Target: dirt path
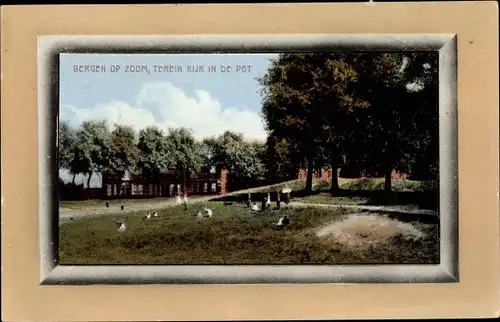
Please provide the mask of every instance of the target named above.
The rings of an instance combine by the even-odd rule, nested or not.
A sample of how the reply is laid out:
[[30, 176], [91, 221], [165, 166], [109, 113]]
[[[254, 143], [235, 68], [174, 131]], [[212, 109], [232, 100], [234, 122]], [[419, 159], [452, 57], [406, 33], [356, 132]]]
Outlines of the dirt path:
[[[60, 207], [59, 214], [60, 219], [64, 221], [71, 218], [76, 219], [106, 215], [127, 214], [140, 211], [147, 211], [163, 209], [175, 205], [175, 197], [167, 200], [161, 201], [148, 199], [144, 199], [144, 202], [135, 202], [127, 204], [125, 201], [125, 211], [121, 211], [119, 207], [115, 206], [108, 208], [105, 207], [105, 201], [103, 200], [101, 205], [84, 207], [80, 209], [68, 208]], [[277, 186], [284, 184], [282, 183], [277, 184], [236, 191], [229, 193], [223, 196], [228, 196], [250, 192], [250, 193]], [[222, 196], [212, 195], [211, 196], [192, 198], [189, 200], [189, 204], [193, 204], [201, 202], [206, 202], [210, 200]]]
[[[154, 200], [144, 199], [144, 202], [136, 202], [130, 203], [124, 202], [125, 210], [121, 211], [118, 205], [114, 205], [107, 208], [103, 205], [83, 207], [78, 209], [61, 207], [59, 212], [61, 217], [68, 217], [66, 216], [76, 217], [90, 215], [121, 214], [126, 214], [139, 211], [147, 211], [160, 209], [176, 205], [175, 204], [175, 197], [170, 199], [161, 201]], [[194, 198], [189, 201], [192, 203], [203, 201], [214, 197], [206, 197], [202, 198]], [[101, 202], [104, 204], [105, 201]]]
[[[159, 201], [158, 200], [144, 199], [144, 202], [125, 203], [125, 210], [121, 211], [117, 206], [106, 208], [103, 201], [101, 206], [90, 206], [79, 209], [67, 208], [61, 207], [59, 211], [60, 223], [68, 221], [72, 219], [77, 219], [93, 217], [97, 217], [105, 215], [114, 215], [121, 214], [126, 215], [135, 212], [157, 210], [167, 208], [175, 205], [175, 198]], [[437, 216], [437, 212], [433, 210], [419, 209], [414, 207], [394, 206], [349, 205], [323, 204], [292, 202], [288, 206], [295, 207], [314, 207], [349, 208], [365, 210], [412, 214]], [[249, 192], [252, 193], [284, 184], [282, 183], [277, 184], [236, 191], [229, 193], [223, 196], [236, 195]], [[211, 196], [191, 198], [189, 203], [194, 204], [202, 202], [206, 202], [210, 200], [221, 196], [217, 196], [211, 195]]]
[[438, 215], [436, 211], [427, 209], [421, 209], [413, 207], [406, 206], [386, 206], [358, 205], [345, 205], [327, 204], [307, 203], [295, 202], [291, 202], [288, 206], [295, 207], [318, 207], [329, 208], [327, 207], [336, 208], [348, 208], [365, 210], [376, 211], [381, 211], [391, 213], [400, 213], [420, 215], [425, 215], [436, 216]]

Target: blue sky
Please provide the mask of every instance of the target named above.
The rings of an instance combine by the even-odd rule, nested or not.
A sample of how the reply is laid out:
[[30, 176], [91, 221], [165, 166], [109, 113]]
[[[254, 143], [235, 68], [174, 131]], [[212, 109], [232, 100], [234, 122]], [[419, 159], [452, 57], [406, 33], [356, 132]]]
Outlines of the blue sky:
[[[222, 106], [259, 111], [261, 99], [257, 92], [258, 86], [255, 77], [262, 76], [266, 71], [269, 65], [269, 60], [274, 54], [253, 55], [245, 54], [217, 54], [213, 55], [199, 54], [170, 55], [156, 54], [145, 55], [140, 54], [66, 54], [61, 56], [60, 65], [60, 99], [62, 105], [67, 104], [79, 107], [87, 107], [113, 100], [119, 100], [131, 104], [135, 103], [137, 94], [144, 84], [154, 82], [168, 82], [182, 89], [189, 96], [195, 96], [195, 90], [204, 90], [208, 92], [220, 102]], [[184, 67], [182, 72], [160, 72], [159, 69], [150, 68], [150, 74], [144, 73], [131, 73], [125, 72], [125, 65], [147, 65], [151, 67], [157, 65], [174, 65]], [[116, 65], [121, 67], [119, 72], [111, 72], [109, 67], [106, 72], [73, 72], [73, 65]], [[208, 72], [207, 65], [226, 65], [233, 66], [231, 72], [221, 72], [219, 67], [216, 72]], [[198, 65], [205, 66], [204, 72], [195, 73], [187, 70], [188, 65]], [[244, 72], [235, 70], [237, 65], [244, 66], [251, 66], [250, 71]]]
[[[171, 127], [185, 126], [192, 129], [197, 138], [220, 134], [227, 130], [242, 132], [249, 139], [265, 139], [264, 125], [260, 116], [261, 102], [258, 83], [256, 79], [264, 74], [269, 66], [269, 59], [275, 57], [275, 54], [63, 54], [60, 58], [60, 119], [76, 126], [89, 119], [106, 120], [111, 128], [114, 123], [132, 125], [137, 131], [149, 125], [156, 125], [165, 130]], [[128, 65], [146, 65], [149, 72], [133, 72], [125, 70]], [[187, 66], [203, 66], [203, 72], [190, 71]], [[172, 72], [161, 70], [156, 66], [171, 66], [176, 67]], [[93, 65], [104, 66], [104, 70], [97, 72], [90, 72]], [[231, 72], [221, 72], [221, 66], [231, 66]], [[111, 66], [120, 66], [120, 71], [112, 71]], [[215, 66], [217, 70], [209, 72], [209, 66]], [[67, 175], [62, 174], [63, 179], [67, 179]]]

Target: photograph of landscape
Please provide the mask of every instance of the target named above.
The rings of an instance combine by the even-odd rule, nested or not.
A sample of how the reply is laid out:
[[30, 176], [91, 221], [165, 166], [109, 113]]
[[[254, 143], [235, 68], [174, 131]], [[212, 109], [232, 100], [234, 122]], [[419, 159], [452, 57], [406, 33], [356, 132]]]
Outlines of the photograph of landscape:
[[155, 264], [224, 265], [247, 265], [439, 264], [439, 143], [438, 51], [344, 52], [208, 54], [61, 54], [59, 65], [59, 115], [58, 138], [59, 164], [59, 265]]

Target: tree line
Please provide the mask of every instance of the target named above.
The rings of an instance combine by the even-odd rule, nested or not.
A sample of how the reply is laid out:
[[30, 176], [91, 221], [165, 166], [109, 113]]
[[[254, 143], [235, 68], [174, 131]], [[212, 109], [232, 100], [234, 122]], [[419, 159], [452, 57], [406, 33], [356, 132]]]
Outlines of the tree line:
[[391, 191], [391, 174], [393, 170], [408, 173], [417, 179], [436, 180], [438, 169], [438, 52], [360, 52], [340, 53], [285, 53], [272, 60], [267, 73], [259, 79], [263, 99], [262, 112], [269, 135], [266, 146], [268, 156], [274, 160], [274, 170], [307, 168], [306, 190], [312, 190], [313, 170], [324, 168], [333, 168], [331, 191], [334, 195], [339, 189], [336, 169], [341, 168], [344, 173], [351, 171], [355, 177], [363, 174], [385, 177], [385, 191]]
[[336, 169], [341, 168], [344, 175], [356, 177], [360, 175], [385, 176], [385, 190], [391, 191], [391, 174], [393, 170], [407, 173], [418, 179], [437, 180], [438, 171], [438, 52], [354, 52], [349, 53], [285, 53], [272, 60], [266, 74], [258, 79], [263, 100], [261, 112], [268, 135], [266, 142], [254, 142], [245, 140], [242, 134], [227, 131], [220, 135], [196, 140], [191, 130], [184, 128], [172, 128], [164, 131], [155, 126], [149, 126], [136, 133], [131, 126], [115, 124], [111, 131], [105, 121], [85, 121], [75, 129], [65, 122], [61, 122], [59, 128], [59, 166], [73, 175], [73, 183], [77, 174], [86, 175], [88, 188], [92, 176], [108, 170], [123, 178], [126, 173], [143, 175], [155, 182], [164, 169], [177, 169], [185, 179], [199, 172], [202, 167], [211, 168], [223, 166], [230, 171], [232, 180], [245, 184], [262, 177], [273, 178], [285, 175], [295, 176], [299, 168], [307, 168], [306, 190], [312, 191], [313, 170], [333, 168], [331, 191], [334, 195], [339, 189]]
[[245, 140], [243, 134], [227, 131], [220, 135], [205, 138], [201, 140], [196, 140], [191, 130], [185, 127], [177, 128], [171, 128], [165, 131], [157, 126], [148, 126], [137, 133], [132, 126], [116, 124], [111, 131], [106, 121], [94, 120], [84, 121], [79, 127], [72, 127], [66, 122], [61, 122], [59, 126], [59, 168], [66, 170], [73, 176], [72, 182], [74, 186], [76, 176], [80, 174], [86, 177], [89, 188], [92, 176], [108, 171], [113, 173], [122, 178], [127, 175], [140, 175], [149, 179], [152, 183], [158, 182], [161, 172], [172, 169], [176, 170], [183, 176], [183, 190], [186, 179], [200, 172], [202, 168], [213, 169], [223, 166], [227, 168], [235, 180], [247, 182], [259, 177], [264, 173], [264, 143]]

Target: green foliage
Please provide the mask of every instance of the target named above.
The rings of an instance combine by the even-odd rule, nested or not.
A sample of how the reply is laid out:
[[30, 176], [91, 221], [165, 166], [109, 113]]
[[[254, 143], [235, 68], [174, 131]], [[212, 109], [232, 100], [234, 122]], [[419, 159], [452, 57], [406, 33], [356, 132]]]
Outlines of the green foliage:
[[272, 178], [282, 176], [296, 176], [297, 174], [300, 163], [294, 165], [293, 158], [293, 152], [291, 144], [289, 144], [286, 138], [281, 138], [274, 136], [271, 132], [266, 141], [262, 159], [264, 163], [267, 176]]
[[[402, 192], [409, 191], [407, 192], [418, 191], [435, 191], [436, 186], [433, 182], [423, 181], [418, 181], [403, 179], [393, 179], [391, 183], [392, 183], [392, 190]], [[358, 180], [352, 180], [344, 182], [341, 186], [342, 189], [351, 190], [384, 190], [384, 180], [377, 178], [365, 178]]]
[[144, 175], [154, 178], [158, 176], [160, 172], [167, 169], [171, 164], [171, 160], [169, 148], [164, 132], [156, 126], [150, 126], [140, 130], [139, 135], [138, 143], [137, 147], [139, 151], [139, 157], [138, 166]]
[[139, 131], [138, 136], [130, 126], [116, 125], [113, 131], [109, 132], [104, 121], [89, 121], [84, 123], [77, 129], [73, 129], [66, 123], [61, 123], [60, 136], [60, 151], [61, 157], [60, 168], [66, 169], [75, 174], [81, 173], [90, 175], [110, 170], [122, 177], [127, 173], [134, 174], [141, 174], [155, 180], [161, 172], [170, 169], [176, 169], [185, 179], [200, 172], [202, 167], [224, 166], [230, 169], [233, 181], [247, 182], [261, 177], [264, 173], [265, 145], [261, 142], [244, 140], [242, 134], [227, 132], [217, 137], [210, 138], [200, 141], [195, 140], [190, 130], [186, 128], [171, 128], [167, 133], [155, 126], [149, 126]]
[[[386, 176], [385, 190], [394, 189], [390, 175], [393, 169], [409, 173], [412, 180], [437, 180], [438, 168], [438, 57], [436, 52], [356, 52], [352, 53], [283, 53], [272, 61], [266, 74], [258, 80], [262, 88], [262, 115], [269, 135], [265, 143], [246, 141], [242, 134], [227, 131], [221, 135], [198, 141], [194, 139], [190, 130], [183, 128], [171, 129], [166, 133], [154, 126], [142, 129], [137, 136], [130, 127], [117, 125], [110, 134], [104, 121], [87, 121], [78, 130], [61, 121], [59, 134], [60, 166], [74, 174], [91, 174], [110, 169], [122, 176], [127, 172], [140, 172], [155, 179], [161, 171], [174, 168], [189, 176], [197, 172], [203, 167], [226, 167], [231, 172], [232, 180], [248, 183], [264, 176], [271, 178], [278, 176], [295, 175], [300, 167], [308, 169], [305, 191], [313, 191], [312, 171], [326, 167], [351, 170], [353, 178], [360, 174]], [[333, 171], [332, 192], [337, 189], [336, 171]]]
[[[437, 54], [432, 52], [418, 53], [365, 52], [361, 53], [319, 53], [283, 54], [273, 61], [267, 73], [259, 81], [262, 86], [263, 103], [262, 112], [269, 132], [267, 159], [277, 163], [304, 166], [309, 163], [307, 190], [312, 191], [312, 172], [315, 168], [330, 167], [334, 169], [343, 165], [354, 165], [363, 173], [383, 173], [389, 181], [385, 188], [390, 189], [390, 173], [395, 170], [418, 173], [420, 177], [427, 175], [426, 179], [436, 177], [438, 141], [437, 84]], [[286, 148], [280, 144], [286, 141]]]
[[73, 161], [74, 157], [74, 152], [75, 146], [77, 142], [77, 135], [75, 131], [71, 128], [67, 122], [61, 122], [59, 126], [59, 160], [61, 169], [71, 170], [71, 165]]
[[182, 171], [186, 171], [186, 175], [194, 174], [200, 171], [204, 161], [200, 149], [200, 145], [196, 143], [191, 131], [186, 128], [179, 128], [175, 129], [170, 129], [166, 138], [167, 145], [169, 152], [169, 163], [176, 168]]
[[137, 140], [135, 130], [130, 126], [115, 124], [115, 129], [111, 132], [110, 147], [110, 160], [109, 169], [118, 174], [122, 179], [126, 173], [134, 173], [138, 170], [136, 168], [139, 155], [139, 151], [137, 147]]
[[101, 173], [109, 167], [110, 152], [109, 148], [110, 144], [110, 134], [106, 122], [102, 121], [90, 120], [92, 121], [84, 121], [77, 133], [77, 148], [75, 153], [77, 162], [76, 162], [82, 173], [88, 174], [87, 183], [87, 187], [88, 187], [93, 174]]
[[308, 166], [307, 190], [312, 191], [312, 170], [328, 166], [336, 169], [341, 162], [342, 147], [346, 142], [346, 133], [350, 130], [349, 125], [346, 121], [357, 108], [364, 108], [369, 104], [355, 96], [354, 87], [358, 78], [357, 72], [349, 63], [348, 57], [339, 53], [310, 53], [306, 54], [282, 54], [272, 64], [267, 74], [259, 80], [264, 89], [262, 93], [264, 97], [262, 113], [266, 121], [267, 128], [273, 137], [268, 150], [270, 160], [283, 158], [283, 147], [277, 145], [285, 140], [287, 147], [287, 154], [292, 165]]
[[317, 190], [322, 190], [329, 187], [331, 183], [325, 180], [319, 180], [314, 184], [314, 188]]
[[265, 146], [261, 142], [255, 141], [245, 141], [242, 134], [227, 131], [221, 135], [205, 139], [204, 143], [210, 151], [210, 159], [209, 163], [214, 166], [222, 166], [227, 168], [232, 175], [232, 179], [236, 181], [247, 182], [260, 177], [264, 174], [264, 165], [263, 158], [265, 151]]

